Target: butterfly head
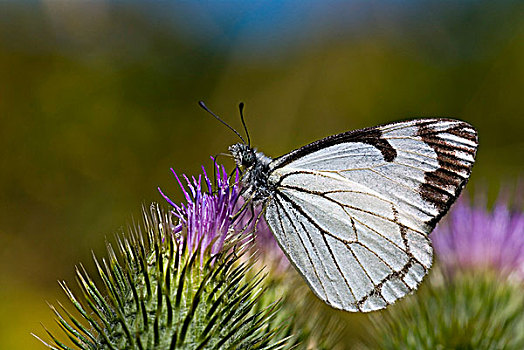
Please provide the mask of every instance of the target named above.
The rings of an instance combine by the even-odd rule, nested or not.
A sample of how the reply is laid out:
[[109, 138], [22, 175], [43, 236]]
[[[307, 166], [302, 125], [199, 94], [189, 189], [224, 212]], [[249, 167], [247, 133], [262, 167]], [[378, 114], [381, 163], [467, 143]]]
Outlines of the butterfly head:
[[229, 147], [229, 151], [234, 158], [237, 166], [243, 173], [241, 181], [246, 190], [244, 192], [244, 196], [248, 198], [250, 197], [256, 202], [260, 202], [266, 199], [270, 195], [272, 190], [268, 182], [269, 166], [271, 159], [255, 149], [244, 143], [238, 143]]
[[255, 164], [257, 159], [255, 150], [247, 145], [243, 143], [237, 143], [229, 147], [229, 151], [234, 158], [237, 166], [243, 169], [246, 169], [251, 167]]

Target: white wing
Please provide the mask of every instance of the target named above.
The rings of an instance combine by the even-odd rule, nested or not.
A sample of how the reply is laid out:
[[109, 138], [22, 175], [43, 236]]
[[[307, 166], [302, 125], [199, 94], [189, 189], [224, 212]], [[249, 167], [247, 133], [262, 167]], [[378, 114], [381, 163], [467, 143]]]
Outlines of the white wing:
[[383, 308], [415, 289], [428, 271], [432, 262], [432, 248], [427, 236], [457, 197], [468, 179], [475, 156], [477, 144], [476, 131], [467, 123], [446, 119], [426, 119], [397, 123], [335, 135], [306, 146], [271, 162], [269, 182], [276, 189], [267, 206], [265, 217], [281, 247], [318, 297], [334, 307], [350, 311], [369, 311]]

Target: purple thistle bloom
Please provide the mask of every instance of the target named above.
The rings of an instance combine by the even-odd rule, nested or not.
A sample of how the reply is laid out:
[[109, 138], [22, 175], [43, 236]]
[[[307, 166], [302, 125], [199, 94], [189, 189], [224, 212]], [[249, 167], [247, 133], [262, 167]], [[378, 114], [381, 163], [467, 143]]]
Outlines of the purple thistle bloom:
[[236, 212], [236, 206], [239, 195], [239, 175], [237, 170], [234, 183], [230, 185], [228, 176], [223, 166], [216, 165], [217, 181], [216, 191], [214, 194], [212, 184], [203, 166], [203, 177], [207, 190], [202, 190], [202, 175], [190, 179], [185, 175], [181, 175], [187, 184], [184, 185], [175, 171], [171, 169], [184, 194], [186, 202], [179, 205], [175, 204], [172, 200], [159, 189], [160, 193], [173, 208], [172, 213], [180, 220], [178, 225], [174, 228], [173, 234], [181, 233], [184, 228], [186, 229], [187, 248], [189, 252], [193, 252], [201, 248], [201, 262], [207, 248], [211, 245], [211, 255], [220, 252], [228, 235], [234, 228], [231, 218]]
[[[215, 193], [213, 193], [213, 186], [203, 166], [203, 175], [189, 179], [186, 175], [182, 175], [185, 185], [175, 171], [171, 169], [184, 195], [186, 202], [178, 205], [162, 192], [160, 188], [158, 190], [164, 198], [173, 208], [172, 213], [180, 220], [178, 225], [174, 227], [173, 234], [181, 233], [184, 227], [187, 231], [187, 247], [189, 252], [195, 252], [199, 246], [201, 250], [201, 262], [207, 248], [211, 245], [211, 254], [213, 255], [221, 251], [225, 241], [230, 235], [256, 233], [255, 246], [259, 251], [262, 262], [272, 266], [272, 270], [285, 270], [289, 266], [289, 262], [279, 247], [261, 213], [261, 208], [243, 207], [245, 202], [240, 193], [239, 175], [237, 171], [232, 185], [223, 166], [216, 165], [217, 180]], [[202, 179], [207, 188], [202, 190]], [[232, 215], [237, 217], [235, 221], [231, 220]], [[240, 214], [239, 210], [244, 210]], [[257, 226], [255, 231], [255, 222]]]
[[517, 278], [524, 282], [524, 214], [519, 211], [513, 211], [509, 208], [506, 200], [501, 195], [495, 204], [491, 212], [487, 211], [484, 205], [470, 205], [467, 200], [462, 199], [455, 205], [446, 222], [438, 226], [432, 236], [436, 251], [441, 263], [447, 272], [452, 273], [466, 269], [481, 269], [485, 268], [492, 269]]

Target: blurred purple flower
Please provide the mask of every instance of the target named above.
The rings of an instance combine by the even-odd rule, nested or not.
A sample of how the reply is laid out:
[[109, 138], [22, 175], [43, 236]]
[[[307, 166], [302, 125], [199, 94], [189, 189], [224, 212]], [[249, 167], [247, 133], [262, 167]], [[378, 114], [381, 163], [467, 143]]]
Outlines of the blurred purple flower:
[[[282, 273], [290, 267], [289, 261], [278, 244], [275, 238], [263, 216], [261, 216], [256, 228], [256, 236], [255, 240], [257, 248], [261, 254], [261, 259], [264, 265], [270, 265], [270, 270], [274, 273]], [[255, 208], [255, 215], [260, 215], [260, 208]]]
[[496, 202], [491, 212], [487, 210], [485, 205], [471, 205], [466, 199], [461, 199], [454, 207], [448, 217], [447, 221], [438, 226], [432, 236], [436, 251], [440, 261], [445, 270], [450, 274], [465, 269], [480, 269], [487, 268], [504, 273], [524, 281], [524, 214], [520, 211], [514, 211], [510, 209], [507, 200], [501, 195]]
[[207, 248], [211, 245], [211, 255], [220, 252], [228, 235], [233, 232], [234, 227], [231, 217], [236, 213], [237, 203], [239, 196], [239, 188], [238, 183], [239, 175], [237, 170], [232, 186], [223, 166], [216, 165], [216, 188], [214, 193], [212, 184], [203, 166], [203, 179], [207, 188], [202, 190], [202, 175], [189, 179], [186, 175], [182, 175], [186, 183], [187, 190], [175, 171], [171, 169], [185, 196], [186, 203], [176, 204], [159, 189], [160, 193], [173, 208], [172, 213], [180, 220], [178, 225], [174, 227], [174, 234], [179, 233], [186, 229], [187, 248], [189, 252], [193, 252], [201, 248], [201, 262]]

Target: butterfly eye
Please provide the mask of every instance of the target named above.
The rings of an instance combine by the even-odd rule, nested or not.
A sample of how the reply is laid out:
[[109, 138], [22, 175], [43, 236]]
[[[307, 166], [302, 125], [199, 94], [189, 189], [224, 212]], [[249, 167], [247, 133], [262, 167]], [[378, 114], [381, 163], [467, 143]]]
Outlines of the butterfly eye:
[[250, 151], [245, 152], [244, 156], [242, 160], [242, 165], [246, 167], [252, 166], [255, 161], [255, 155], [253, 151], [249, 150]]
[[230, 152], [235, 159], [237, 165], [247, 168], [253, 165], [256, 161], [256, 156], [254, 150], [250, 148], [247, 145], [240, 143], [232, 145], [228, 148]]

